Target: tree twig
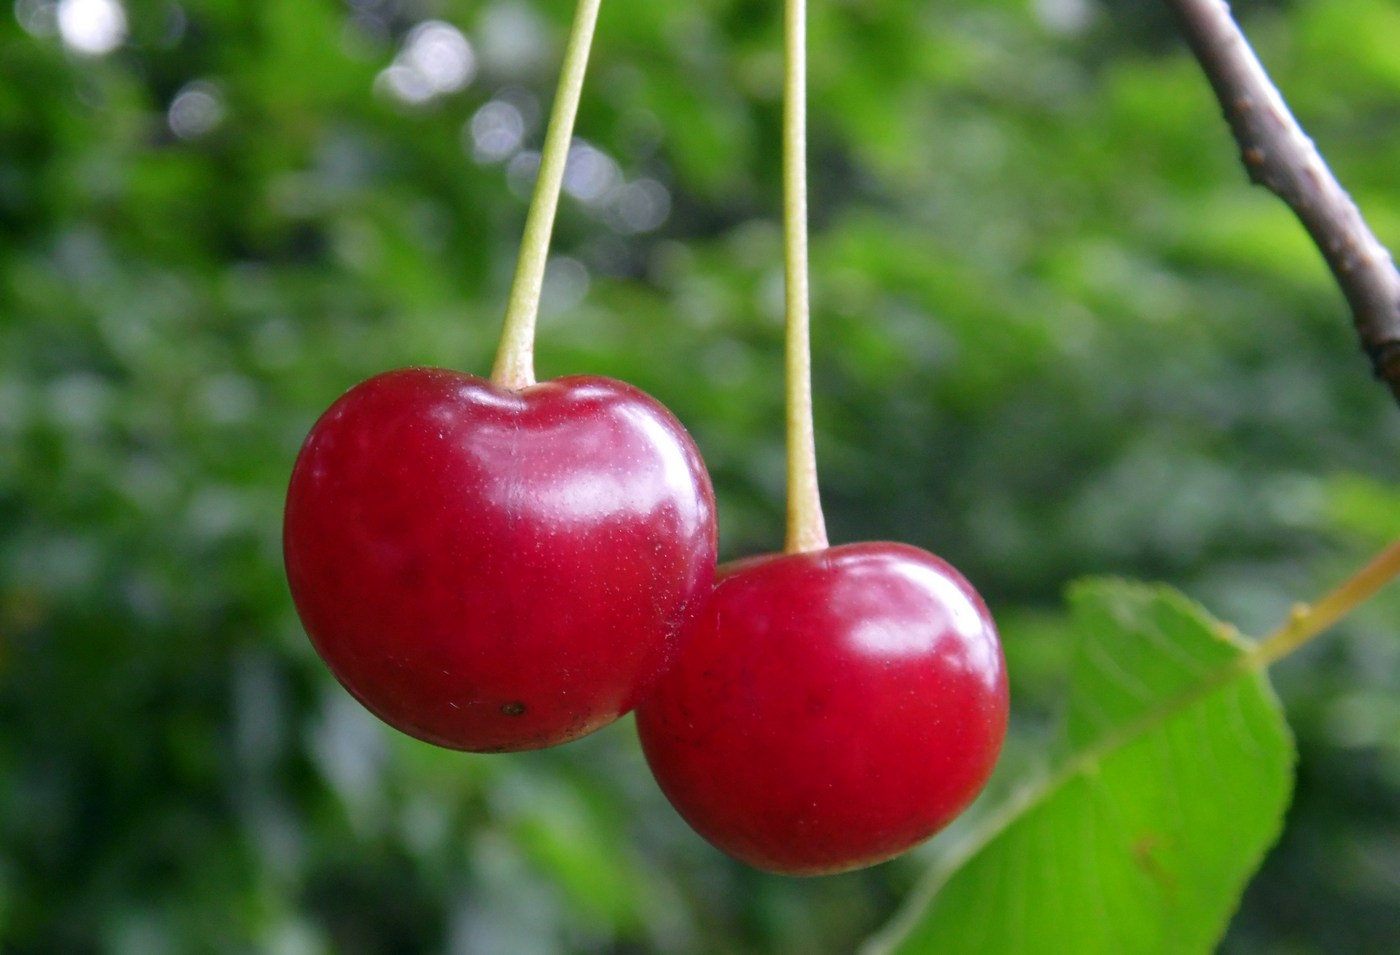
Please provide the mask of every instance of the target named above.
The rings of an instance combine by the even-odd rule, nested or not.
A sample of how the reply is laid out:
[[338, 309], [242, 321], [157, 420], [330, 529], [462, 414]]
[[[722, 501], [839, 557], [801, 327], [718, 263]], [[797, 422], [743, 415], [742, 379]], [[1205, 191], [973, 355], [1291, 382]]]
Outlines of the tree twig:
[[1323, 255], [1350, 306], [1358, 335], [1377, 377], [1384, 380], [1400, 403], [1400, 275], [1390, 254], [1371, 231], [1355, 203], [1335, 179], [1313, 143], [1299, 125], [1234, 20], [1226, 0], [1167, 0], [1218, 98], [1252, 181], [1272, 191], [1293, 210]]

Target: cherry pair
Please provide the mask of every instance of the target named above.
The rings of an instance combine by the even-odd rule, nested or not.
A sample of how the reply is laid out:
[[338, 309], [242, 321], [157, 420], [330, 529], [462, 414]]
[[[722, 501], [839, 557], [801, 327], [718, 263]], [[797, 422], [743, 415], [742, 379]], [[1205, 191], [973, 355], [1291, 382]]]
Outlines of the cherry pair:
[[792, 874], [832, 873], [880, 862], [929, 837], [965, 807], [985, 783], [1000, 747], [1007, 719], [1006, 677], [998, 638], [984, 604], [958, 573], [931, 554], [895, 543], [828, 547], [817, 488], [808, 367], [803, 0], [785, 0], [784, 241], [786, 263], [789, 519], [787, 553], [732, 563], [716, 572], [715, 505], [709, 478], [694, 443], [665, 407], [628, 385], [600, 377], [574, 377], [536, 384], [533, 367], [534, 331], [547, 249], [600, 0], [580, 0], [565, 55], [492, 378], [419, 367], [388, 372], [352, 388], [316, 422], [294, 467], [285, 516], [285, 559], [293, 597], [312, 642], [347, 689], [383, 720], [420, 739], [452, 748], [482, 751], [522, 750], [568, 742], [635, 709], [643, 749], [662, 789], [693, 827], [720, 848], [760, 868]]
[[573, 377], [512, 389], [457, 372], [418, 368], [382, 373], [347, 392], [315, 424], [294, 467], [285, 514], [285, 558], [292, 595], [314, 645], [349, 692], [388, 724], [429, 743], [472, 751], [523, 750], [567, 742], [606, 725], [634, 707], [646, 756], [665, 794], [696, 830], [724, 850], [758, 867], [793, 874], [831, 872], [868, 865], [899, 854], [943, 826], [972, 800], [991, 770], [1005, 729], [1007, 702], [1002, 655], [990, 617], [976, 593], [951, 567], [926, 552], [898, 544], [860, 544], [742, 560], [716, 570], [715, 507], [709, 479], [693, 441], [666, 408], [631, 386], [601, 377]]

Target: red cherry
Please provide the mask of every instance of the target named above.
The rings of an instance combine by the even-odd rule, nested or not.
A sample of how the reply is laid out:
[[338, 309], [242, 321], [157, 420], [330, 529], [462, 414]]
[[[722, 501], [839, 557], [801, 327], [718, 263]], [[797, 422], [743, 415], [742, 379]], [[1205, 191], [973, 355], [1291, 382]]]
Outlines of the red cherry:
[[478, 751], [522, 750], [562, 743], [594, 731], [629, 711], [674, 658], [713, 581], [716, 541], [713, 493], [698, 451], [678, 421], [654, 399], [619, 381], [580, 375], [509, 391], [475, 376], [440, 369], [408, 368], [374, 376], [339, 398], [314, 426], [294, 466], [285, 513], [284, 548], [289, 583], [300, 617], [317, 650], [350, 693], [386, 722], [414, 737], [450, 748]]
[[765, 556], [725, 565], [699, 625], [678, 662], [636, 712], [644, 752], [662, 790], [693, 828], [717, 847], [757, 868], [790, 875], [828, 874], [869, 866], [902, 853], [941, 829], [965, 808], [985, 784], [999, 753], [1007, 722], [1008, 694], [1002, 651], [990, 614], [972, 587], [949, 565], [923, 550], [895, 543], [865, 543], [794, 554]]

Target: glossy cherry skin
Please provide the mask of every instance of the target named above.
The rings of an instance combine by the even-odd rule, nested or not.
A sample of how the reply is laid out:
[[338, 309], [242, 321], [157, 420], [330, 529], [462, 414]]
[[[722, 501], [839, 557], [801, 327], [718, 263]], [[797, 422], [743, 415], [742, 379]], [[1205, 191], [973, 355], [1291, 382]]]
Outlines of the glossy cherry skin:
[[723, 851], [757, 868], [789, 875], [831, 874], [872, 865], [902, 853], [941, 829], [964, 809], [984, 786], [999, 753], [1007, 725], [1008, 695], [1002, 648], [988, 610], [971, 586], [949, 565], [925, 551], [894, 543], [863, 543], [798, 554], [763, 556], [723, 566], [699, 627], [679, 661], [636, 712], [644, 754], [664, 794], [697, 832]]
[[655, 400], [625, 383], [598, 377], [564, 377], [513, 392], [474, 376], [440, 369], [407, 368], [372, 377], [346, 393], [316, 422], [294, 466], [285, 510], [284, 555], [292, 597], [311, 641], [344, 687], [385, 722], [428, 743], [470, 751], [524, 750], [566, 742], [598, 729], [630, 710], [674, 659], [713, 582], [716, 536], [713, 490], [697, 449], [678, 421]]

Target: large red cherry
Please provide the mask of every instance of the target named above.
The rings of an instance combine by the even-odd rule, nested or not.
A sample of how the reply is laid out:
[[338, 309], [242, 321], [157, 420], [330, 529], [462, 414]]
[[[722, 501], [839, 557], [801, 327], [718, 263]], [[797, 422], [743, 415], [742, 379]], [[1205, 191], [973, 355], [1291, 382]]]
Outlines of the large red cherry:
[[314, 645], [341, 683], [373, 713], [411, 736], [443, 746], [472, 751], [524, 750], [565, 742], [597, 729], [629, 711], [673, 660], [713, 581], [716, 541], [713, 492], [698, 451], [678, 421], [655, 400], [625, 383], [598, 377], [567, 377], [511, 391], [469, 374], [411, 367], [374, 376], [339, 398], [314, 426], [294, 466], [285, 513], [284, 553], [293, 600]]
[[758, 868], [790, 875], [829, 874], [876, 864], [909, 849], [943, 827], [964, 809], [984, 786], [999, 753], [1007, 724], [1008, 696], [1002, 649], [990, 615], [972, 587], [949, 565], [925, 551], [895, 543], [865, 543], [799, 553], [759, 557], [723, 566], [712, 598], [681, 659], [636, 712], [644, 753], [663, 792], [694, 829], [720, 849]]

